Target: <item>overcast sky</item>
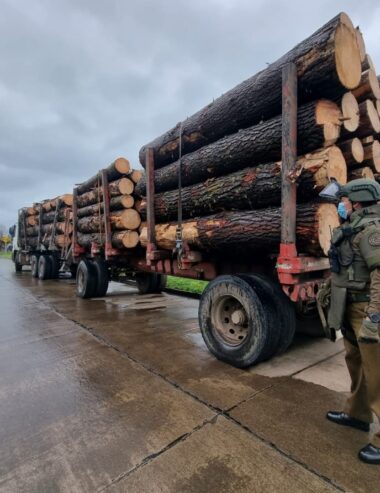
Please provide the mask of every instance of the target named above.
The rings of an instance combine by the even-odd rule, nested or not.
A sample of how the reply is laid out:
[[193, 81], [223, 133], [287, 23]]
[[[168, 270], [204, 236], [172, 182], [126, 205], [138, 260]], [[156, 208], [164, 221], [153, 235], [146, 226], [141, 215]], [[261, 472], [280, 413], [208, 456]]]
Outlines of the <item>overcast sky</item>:
[[66, 0], [0, 0], [0, 224], [9, 225], [15, 221], [18, 208], [46, 198], [71, 191], [73, 184], [83, 181], [119, 156], [126, 157], [138, 168], [138, 150], [143, 145], [235, 85], [275, 60], [343, 9], [363, 31], [367, 49], [376, 66], [380, 68], [380, 4], [378, 0], [315, 1], [217, 0]]

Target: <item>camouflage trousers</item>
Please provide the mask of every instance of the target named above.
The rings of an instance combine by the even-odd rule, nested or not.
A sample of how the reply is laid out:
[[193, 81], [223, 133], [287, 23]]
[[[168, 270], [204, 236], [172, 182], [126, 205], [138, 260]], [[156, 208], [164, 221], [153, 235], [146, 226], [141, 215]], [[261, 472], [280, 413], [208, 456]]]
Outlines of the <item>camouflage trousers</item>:
[[[346, 362], [351, 378], [351, 395], [348, 399], [345, 406], [344, 411], [350, 416], [369, 423], [373, 421], [373, 412], [380, 419], [380, 344], [357, 343], [357, 339], [361, 326], [363, 318], [366, 317], [366, 309], [369, 303], [363, 302], [358, 302], [347, 305], [344, 325], [346, 330], [344, 340], [346, 352]], [[380, 447], [380, 431], [372, 437], [371, 443], [376, 447]]]

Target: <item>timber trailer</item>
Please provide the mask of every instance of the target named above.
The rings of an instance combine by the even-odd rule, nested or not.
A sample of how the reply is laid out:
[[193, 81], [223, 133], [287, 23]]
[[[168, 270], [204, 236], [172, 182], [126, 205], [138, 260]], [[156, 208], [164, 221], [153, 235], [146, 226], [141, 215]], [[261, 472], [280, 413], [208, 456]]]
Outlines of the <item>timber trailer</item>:
[[278, 249], [279, 255], [253, 255], [246, 251], [245, 257], [240, 255], [200, 252], [190, 248], [180, 237], [181, 222], [179, 213], [177, 249], [173, 252], [158, 249], [155, 242], [154, 179], [154, 152], [149, 147], [146, 151], [147, 213], [147, 242], [146, 249], [140, 246], [126, 253], [113, 247], [112, 240], [107, 174], [105, 169], [100, 172], [103, 201], [102, 227], [104, 235], [103, 243], [92, 242], [90, 250], [85, 250], [77, 241], [77, 188], [73, 193], [73, 262], [77, 264], [77, 294], [83, 298], [106, 295], [109, 280], [135, 279], [140, 293], [160, 292], [166, 275], [210, 281], [200, 299], [199, 312], [199, 325], [207, 347], [216, 357], [237, 367], [246, 367], [285, 351], [291, 343], [296, 329], [296, 313], [303, 314], [316, 313], [316, 295], [322, 282], [329, 276], [329, 262], [327, 257], [314, 257], [296, 252], [296, 185], [293, 177], [295, 173], [297, 154], [297, 76], [295, 64], [289, 63], [282, 70], [282, 136], [281, 205], [281, 242]]
[[[27, 236], [28, 220], [28, 215], [27, 208], [23, 208], [19, 210], [12, 250], [12, 259], [14, 263], [16, 272], [21, 272], [24, 266], [30, 266], [32, 276], [41, 280], [54, 279], [58, 278], [60, 272], [70, 272], [74, 277], [76, 273], [76, 266], [71, 261], [71, 255], [72, 247], [71, 243], [72, 215], [71, 207], [67, 207], [62, 211], [60, 211], [61, 201], [58, 197], [53, 215], [53, 220], [49, 227], [48, 233], [42, 219], [43, 213], [43, 204], [35, 204], [38, 211], [38, 234], [34, 237]], [[55, 240], [57, 233], [58, 218], [63, 214], [64, 228], [64, 232], [59, 236], [61, 240], [59, 244], [56, 244]]]

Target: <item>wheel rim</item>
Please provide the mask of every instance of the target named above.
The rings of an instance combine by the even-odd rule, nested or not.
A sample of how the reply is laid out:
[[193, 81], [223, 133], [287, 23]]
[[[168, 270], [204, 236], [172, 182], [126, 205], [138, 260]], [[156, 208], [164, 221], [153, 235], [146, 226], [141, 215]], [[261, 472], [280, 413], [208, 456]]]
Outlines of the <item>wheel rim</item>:
[[211, 309], [211, 317], [213, 328], [217, 337], [222, 340], [224, 344], [232, 347], [236, 347], [244, 344], [249, 335], [248, 320], [247, 312], [238, 299], [232, 296], [226, 295], [214, 302]]
[[85, 283], [85, 279], [84, 272], [80, 269], [77, 274], [77, 283], [79, 292], [82, 292], [84, 288]]

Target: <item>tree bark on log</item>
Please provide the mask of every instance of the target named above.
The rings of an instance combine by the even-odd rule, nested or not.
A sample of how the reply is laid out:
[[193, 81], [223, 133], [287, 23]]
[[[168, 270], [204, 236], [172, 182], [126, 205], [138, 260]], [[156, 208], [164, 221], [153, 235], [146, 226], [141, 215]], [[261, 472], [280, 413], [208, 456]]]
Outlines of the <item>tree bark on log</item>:
[[[110, 182], [116, 180], [120, 178], [124, 175], [129, 173], [131, 169], [129, 161], [127, 159], [120, 157], [111, 164], [106, 168], [107, 172], [108, 181]], [[102, 183], [101, 178], [101, 174], [99, 171], [97, 174], [81, 184], [77, 185], [77, 191], [78, 195], [80, 195], [91, 190], [92, 188], [96, 187]]]
[[349, 180], [359, 179], [360, 178], [375, 179], [374, 173], [370, 167], [366, 166], [367, 167], [363, 167], [356, 169], [350, 170], [349, 175]]
[[356, 29], [357, 41], [360, 53], [360, 59], [363, 65], [364, 61], [365, 63], [366, 55], [366, 49], [364, 39], [359, 27], [356, 27]]
[[33, 215], [26, 217], [25, 221], [27, 226], [34, 226], [38, 224], [38, 215]]
[[[281, 115], [270, 120], [228, 136], [182, 157], [181, 166], [182, 185], [189, 185], [203, 181], [211, 177], [221, 176], [249, 166], [280, 160], [282, 147], [282, 119]], [[310, 103], [298, 109], [298, 151], [300, 155], [335, 143], [339, 136], [341, 114], [337, 105], [331, 101], [321, 100], [316, 103]], [[158, 192], [177, 188], [178, 182], [179, 161], [155, 171], [155, 190]], [[144, 177], [136, 186], [135, 192], [142, 197], [146, 194], [146, 181]]]
[[[140, 214], [134, 209], [127, 209], [119, 211], [110, 211], [110, 220], [112, 229], [121, 230], [134, 230], [138, 228], [141, 222]], [[100, 232], [100, 228], [104, 229], [103, 218], [99, 218], [98, 214], [93, 216], [88, 216], [78, 219], [77, 225], [78, 229], [81, 233], [95, 233]]]
[[371, 68], [362, 73], [362, 77], [361, 84], [357, 88], [352, 91], [353, 94], [359, 102], [361, 102], [366, 99], [380, 99], [380, 87], [378, 79], [376, 74]]
[[[120, 179], [109, 183], [108, 187], [110, 198], [122, 195], [129, 195], [133, 193], [135, 185], [129, 178], [124, 177]], [[83, 207], [101, 202], [103, 199], [102, 188], [100, 187], [84, 193], [81, 195], [77, 196], [77, 207]]]
[[[112, 233], [112, 247], [121, 249], [125, 248], [129, 249], [134, 248], [139, 244], [139, 235], [137, 231], [130, 231], [120, 231]], [[79, 244], [84, 248], [91, 248], [91, 244], [95, 243], [99, 245], [105, 245], [105, 238], [104, 234], [95, 233], [85, 234], [78, 232], [77, 238]]]
[[136, 184], [139, 182], [144, 175], [144, 173], [140, 170], [132, 170], [132, 172], [128, 175], [131, 180]]
[[373, 70], [376, 74], [376, 69], [372, 59], [368, 53], [365, 55], [365, 59], [362, 64], [362, 71], [365, 71], [369, 69]]
[[359, 128], [356, 132], [356, 136], [363, 138], [371, 135], [380, 133], [380, 119], [378, 113], [374, 104], [371, 100], [366, 100], [359, 104], [360, 122]]
[[60, 196], [53, 199], [49, 199], [43, 202], [42, 204], [42, 208], [44, 212], [49, 212], [55, 210], [57, 206], [58, 200], [60, 200], [60, 207], [62, 208], [66, 206], [72, 207], [73, 195], [71, 194], [65, 194]]
[[[111, 198], [110, 203], [110, 210], [114, 210], [127, 209], [132, 208], [134, 204], [134, 198], [130, 195], [119, 195]], [[103, 213], [103, 202], [101, 202], [100, 205], [97, 203], [88, 206], [82, 207], [77, 209], [77, 215], [79, 218], [87, 216], [95, 215], [96, 214]]]
[[[196, 249], [207, 251], [241, 252], [254, 251], [265, 251], [265, 253], [278, 253], [281, 238], [281, 208], [269, 208], [255, 211], [243, 211], [223, 213], [184, 222], [182, 226], [183, 240]], [[330, 247], [331, 237], [331, 230], [339, 225], [339, 221], [336, 207], [331, 204], [304, 204], [297, 206], [297, 221], [296, 232], [298, 252], [316, 255], [327, 254]], [[177, 224], [156, 224], [156, 245], [162, 249], [171, 250], [175, 247]], [[147, 246], [147, 228], [143, 228], [140, 234], [140, 242], [143, 246]]]
[[359, 105], [357, 100], [352, 92], [348, 92], [343, 95], [341, 102], [342, 120], [341, 137], [343, 140], [348, 139], [352, 137], [350, 134], [358, 129], [360, 121], [359, 114]]
[[[349, 17], [345, 14], [341, 13], [326, 24], [304, 41], [300, 43], [286, 54], [263, 70], [218, 98], [213, 102], [182, 122], [182, 153], [186, 154], [194, 151], [205, 145], [281, 113], [282, 93], [282, 68], [289, 62], [295, 63], [297, 67], [299, 98], [300, 103], [317, 99], [319, 97], [334, 97], [344, 88], [350, 90], [356, 88], [360, 82], [362, 66], [356, 32]], [[178, 159], [179, 134], [180, 124], [173, 128], [140, 149], [140, 162], [145, 168], [145, 155], [147, 147], [154, 149], [156, 169]]]
[[[42, 214], [42, 224], [48, 224], [53, 222], [55, 217], [55, 210], [53, 211], [47, 212]], [[67, 209], [59, 209], [57, 215], [57, 222], [61, 222], [65, 221], [66, 216], [67, 212], [66, 213]], [[70, 210], [68, 213], [71, 219], [72, 216], [72, 212]], [[35, 224], [37, 224], [39, 220], [37, 220]]]
[[[70, 237], [66, 237], [65, 235], [54, 235], [53, 245], [59, 248], [63, 248], [67, 245], [65, 245], [65, 241], [67, 241], [68, 245], [71, 245], [71, 241]], [[32, 237], [28, 237], [27, 242], [28, 246], [36, 248], [38, 247], [38, 239], [37, 235]], [[47, 249], [50, 245], [50, 235], [46, 235], [41, 239], [41, 242]]]
[[354, 167], [363, 162], [364, 156], [364, 152], [363, 145], [359, 138], [354, 138], [338, 144], [338, 145], [345, 159], [348, 168]]
[[[279, 162], [242, 170], [231, 174], [216, 178], [212, 178], [204, 182], [182, 188], [182, 213], [184, 218], [195, 217], [218, 212], [224, 210], [241, 210], [263, 208], [273, 205], [281, 205], [281, 163]], [[302, 201], [308, 201], [326, 186], [333, 176], [341, 184], [345, 184], [347, 180], [347, 170], [344, 158], [338, 147], [333, 146], [305, 156], [298, 160], [296, 174], [300, 174], [298, 181], [297, 200]], [[176, 219], [178, 215], [178, 190], [174, 190], [157, 194], [155, 198], [155, 221], [164, 222]], [[140, 213], [143, 219], [146, 218], [146, 199], [136, 203], [136, 208]]]
[[28, 216], [32, 216], [37, 215], [39, 211], [37, 207], [35, 206], [30, 207], [24, 208], [25, 215]]
[[363, 145], [364, 153], [364, 158], [362, 164], [368, 166], [373, 170], [378, 173], [380, 172], [380, 141], [375, 140], [371, 143]]
[[[66, 226], [66, 222], [57, 222], [56, 225], [56, 232], [59, 233], [63, 234], [66, 232], [71, 235], [73, 227], [70, 221]], [[28, 236], [37, 236], [39, 232], [39, 226], [37, 225], [35, 226], [31, 226], [26, 229], [26, 231]], [[43, 224], [41, 230], [42, 234], [49, 234], [52, 232], [53, 228], [53, 223], [48, 223], [50, 224]]]

